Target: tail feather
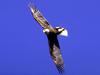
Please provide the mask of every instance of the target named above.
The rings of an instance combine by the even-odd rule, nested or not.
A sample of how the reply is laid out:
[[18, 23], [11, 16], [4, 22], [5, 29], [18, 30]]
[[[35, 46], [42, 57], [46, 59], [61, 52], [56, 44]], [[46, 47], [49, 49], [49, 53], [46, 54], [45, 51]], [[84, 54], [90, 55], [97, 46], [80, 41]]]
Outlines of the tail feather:
[[65, 29], [61, 27], [58, 27], [54, 28], [58, 31], [57, 34], [59, 35], [66, 36], [67, 38], [68, 34], [68, 31]]

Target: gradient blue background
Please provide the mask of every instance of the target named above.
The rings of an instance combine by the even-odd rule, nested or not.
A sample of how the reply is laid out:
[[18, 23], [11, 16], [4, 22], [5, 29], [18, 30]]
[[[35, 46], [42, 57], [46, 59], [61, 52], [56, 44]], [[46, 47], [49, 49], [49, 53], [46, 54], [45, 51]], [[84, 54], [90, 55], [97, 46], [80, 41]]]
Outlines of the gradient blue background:
[[[66, 71], [64, 75], [100, 75], [100, 1], [98, 0], [36, 0], [32, 1], [48, 20], [50, 24], [54, 27], [59, 26], [61, 26], [68, 29], [69, 35], [66, 39], [66, 37], [59, 37], [59, 41], [61, 48], [61, 50], [65, 64], [65, 69]], [[58, 75], [58, 73], [55, 66], [52, 61], [49, 54], [48, 43], [47, 39], [45, 34], [42, 33], [42, 29], [38, 24], [33, 18], [28, 8], [28, 5], [29, 1], [27, 0], [1, 0], [0, 3], [0, 75]]]

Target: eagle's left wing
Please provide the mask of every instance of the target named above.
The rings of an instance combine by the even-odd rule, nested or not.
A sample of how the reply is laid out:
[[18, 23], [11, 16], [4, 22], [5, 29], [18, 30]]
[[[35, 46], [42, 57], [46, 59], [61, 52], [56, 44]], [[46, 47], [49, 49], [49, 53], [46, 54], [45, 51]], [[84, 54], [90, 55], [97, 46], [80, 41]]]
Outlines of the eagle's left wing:
[[53, 30], [53, 28], [43, 16], [41, 12], [34, 6], [31, 4], [29, 4], [29, 7], [34, 18], [42, 27], [44, 29], [49, 29]]

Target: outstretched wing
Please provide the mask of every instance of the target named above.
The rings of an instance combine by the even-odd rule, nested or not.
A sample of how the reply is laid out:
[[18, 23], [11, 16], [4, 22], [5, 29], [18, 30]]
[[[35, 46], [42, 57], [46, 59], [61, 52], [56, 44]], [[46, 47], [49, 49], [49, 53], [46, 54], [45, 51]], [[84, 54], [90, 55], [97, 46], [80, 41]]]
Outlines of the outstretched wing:
[[53, 60], [53, 61], [57, 68], [59, 72], [59, 73], [63, 73], [64, 71], [64, 63], [60, 50], [59, 43], [57, 37], [57, 36], [52, 37], [54, 36], [50, 37], [52, 38], [48, 37], [48, 39], [50, 50], [50, 54]]
[[37, 8], [31, 4], [29, 4], [29, 7], [33, 16], [38, 23], [45, 29], [45, 28], [52, 29], [53, 29], [49, 23], [48, 22], [43, 16]]
[[53, 55], [52, 58], [59, 72], [60, 73], [64, 72], [64, 63], [62, 57], [62, 56], [58, 47], [54, 44], [53, 46], [53, 50], [52, 51]]

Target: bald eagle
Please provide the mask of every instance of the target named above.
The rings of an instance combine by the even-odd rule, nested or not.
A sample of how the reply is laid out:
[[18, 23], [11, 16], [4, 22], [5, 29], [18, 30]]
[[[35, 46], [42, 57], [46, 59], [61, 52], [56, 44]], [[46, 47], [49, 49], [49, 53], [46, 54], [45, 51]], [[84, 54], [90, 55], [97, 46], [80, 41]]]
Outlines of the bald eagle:
[[36, 21], [40, 24], [43, 29], [43, 31], [47, 36], [49, 45], [50, 55], [59, 73], [63, 73], [64, 71], [64, 63], [60, 50], [59, 42], [58, 41], [57, 36], [60, 35], [68, 36], [68, 31], [65, 29], [61, 27], [57, 27], [53, 28], [43, 16], [41, 13], [34, 5], [30, 4], [29, 3], [29, 8], [31, 12], [32, 15]]

